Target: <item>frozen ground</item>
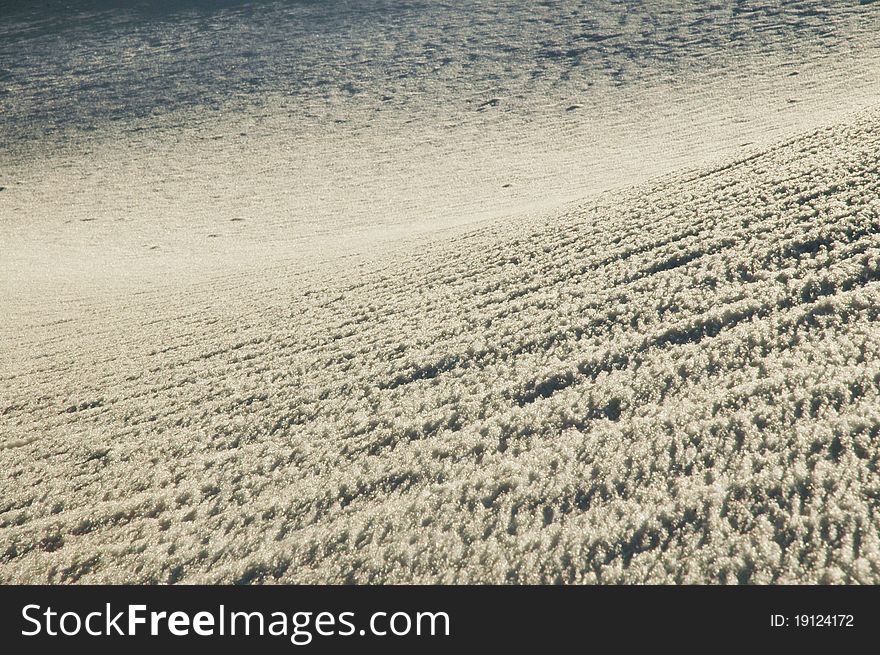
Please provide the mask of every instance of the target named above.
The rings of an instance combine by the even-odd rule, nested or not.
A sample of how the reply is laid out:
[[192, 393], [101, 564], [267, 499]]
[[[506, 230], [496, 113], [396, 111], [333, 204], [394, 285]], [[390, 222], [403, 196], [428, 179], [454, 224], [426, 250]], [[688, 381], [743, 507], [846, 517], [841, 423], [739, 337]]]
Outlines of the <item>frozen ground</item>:
[[880, 406], [880, 124], [876, 6], [871, 3], [666, 3], [560, 2], [523, 10], [519, 3], [206, 3], [119, 12], [94, 1], [50, 21], [24, 3], [0, 29], [0, 348], [0, 580], [7, 582], [405, 582], [879, 582]]

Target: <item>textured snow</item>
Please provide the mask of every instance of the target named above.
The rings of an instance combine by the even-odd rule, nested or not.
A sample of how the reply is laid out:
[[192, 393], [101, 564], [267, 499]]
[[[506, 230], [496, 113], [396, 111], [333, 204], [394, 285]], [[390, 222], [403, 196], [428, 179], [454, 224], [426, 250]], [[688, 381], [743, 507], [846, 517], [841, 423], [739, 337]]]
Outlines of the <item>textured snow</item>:
[[[858, 3], [672, 4], [673, 9], [566, 2], [523, 11], [505, 3], [371, 3], [231, 3], [224, 9], [150, 15], [102, 9], [47, 26], [25, 12], [0, 32], [4, 95], [0, 229], [0, 582], [876, 583], [880, 580], [880, 114], [876, 54], [869, 41], [878, 10]], [[147, 50], [117, 67], [88, 69], [88, 56], [105, 63], [137, 42]], [[187, 33], [188, 55], [153, 40], [173, 28]], [[302, 25], [302, 35], [284, 41], [284, 25]], [[294, 78], [300, 86], [284, 101], [281, 87]], [[383, 101], [392, 78], [402, 99]], [[383, 47], [399, 51], [377, 64]], [[249, 64], [272, 55], [278, 65]]]

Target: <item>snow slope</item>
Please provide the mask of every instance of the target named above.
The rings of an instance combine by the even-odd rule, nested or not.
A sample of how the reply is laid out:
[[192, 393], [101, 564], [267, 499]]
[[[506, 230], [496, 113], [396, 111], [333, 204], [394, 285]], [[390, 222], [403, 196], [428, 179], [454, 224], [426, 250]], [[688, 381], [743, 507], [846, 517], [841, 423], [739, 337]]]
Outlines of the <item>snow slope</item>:
[[722, 582], [880, 582], [880, 402], [880, 98], [876, 4], [855, 2], [556, 2], [155, 2], [116, 9], [102, 0], [17, 4], [0, 23], [0, 471], [0, 582]]
[[256, 260], [309, 269], [314, 262], [398, 248], [398, 241], [552, 208], [676, 169], [749, 152], [879, 102], [880, 11], [856, 0], [776, 2], [626, 2], [586, 0], [540, 3], [501, 0], [466, 2], [359, 0], [355, 2], [141, 2], [121, 11], [105, 0], [81, 0], [50, 21], [41, 9], [16, 13], [0, 24], [0, 203], [0, 311], [55, 310], [54, 301], [147, 288], [168, 277], [206, 281]]
[[241, 278], [174, 298], [155, 293], [114, 312], [36, 328], [21, 338], [30, 358], [3, 363], [3, 439], [2, 576], [5, 581], [405, 582], [876, 582], [880, 577], [877, 513], [880, 415], [880, 199], [880, 112], [873, 110], [719, 166], [680, 173], [615, 193], [537, 224], [474, 231], [425, 253], [390, 260], [386, 269], [299, 286], [280, 273], [272, 285]]

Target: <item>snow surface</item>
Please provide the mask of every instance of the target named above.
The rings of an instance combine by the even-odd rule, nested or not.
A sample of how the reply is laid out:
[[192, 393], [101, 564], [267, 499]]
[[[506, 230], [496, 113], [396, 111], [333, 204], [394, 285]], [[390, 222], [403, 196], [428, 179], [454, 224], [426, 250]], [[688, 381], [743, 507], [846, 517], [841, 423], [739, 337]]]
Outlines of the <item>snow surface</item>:
[[2, 582], [879, 582], [880, 406], [880, 100], [876, 6], [869, 3], [631, 3], [366, 3], [168, 3], [119, 11], [95, 1], [49, 15], [24, 3], [0, 28], [0, 555]]

